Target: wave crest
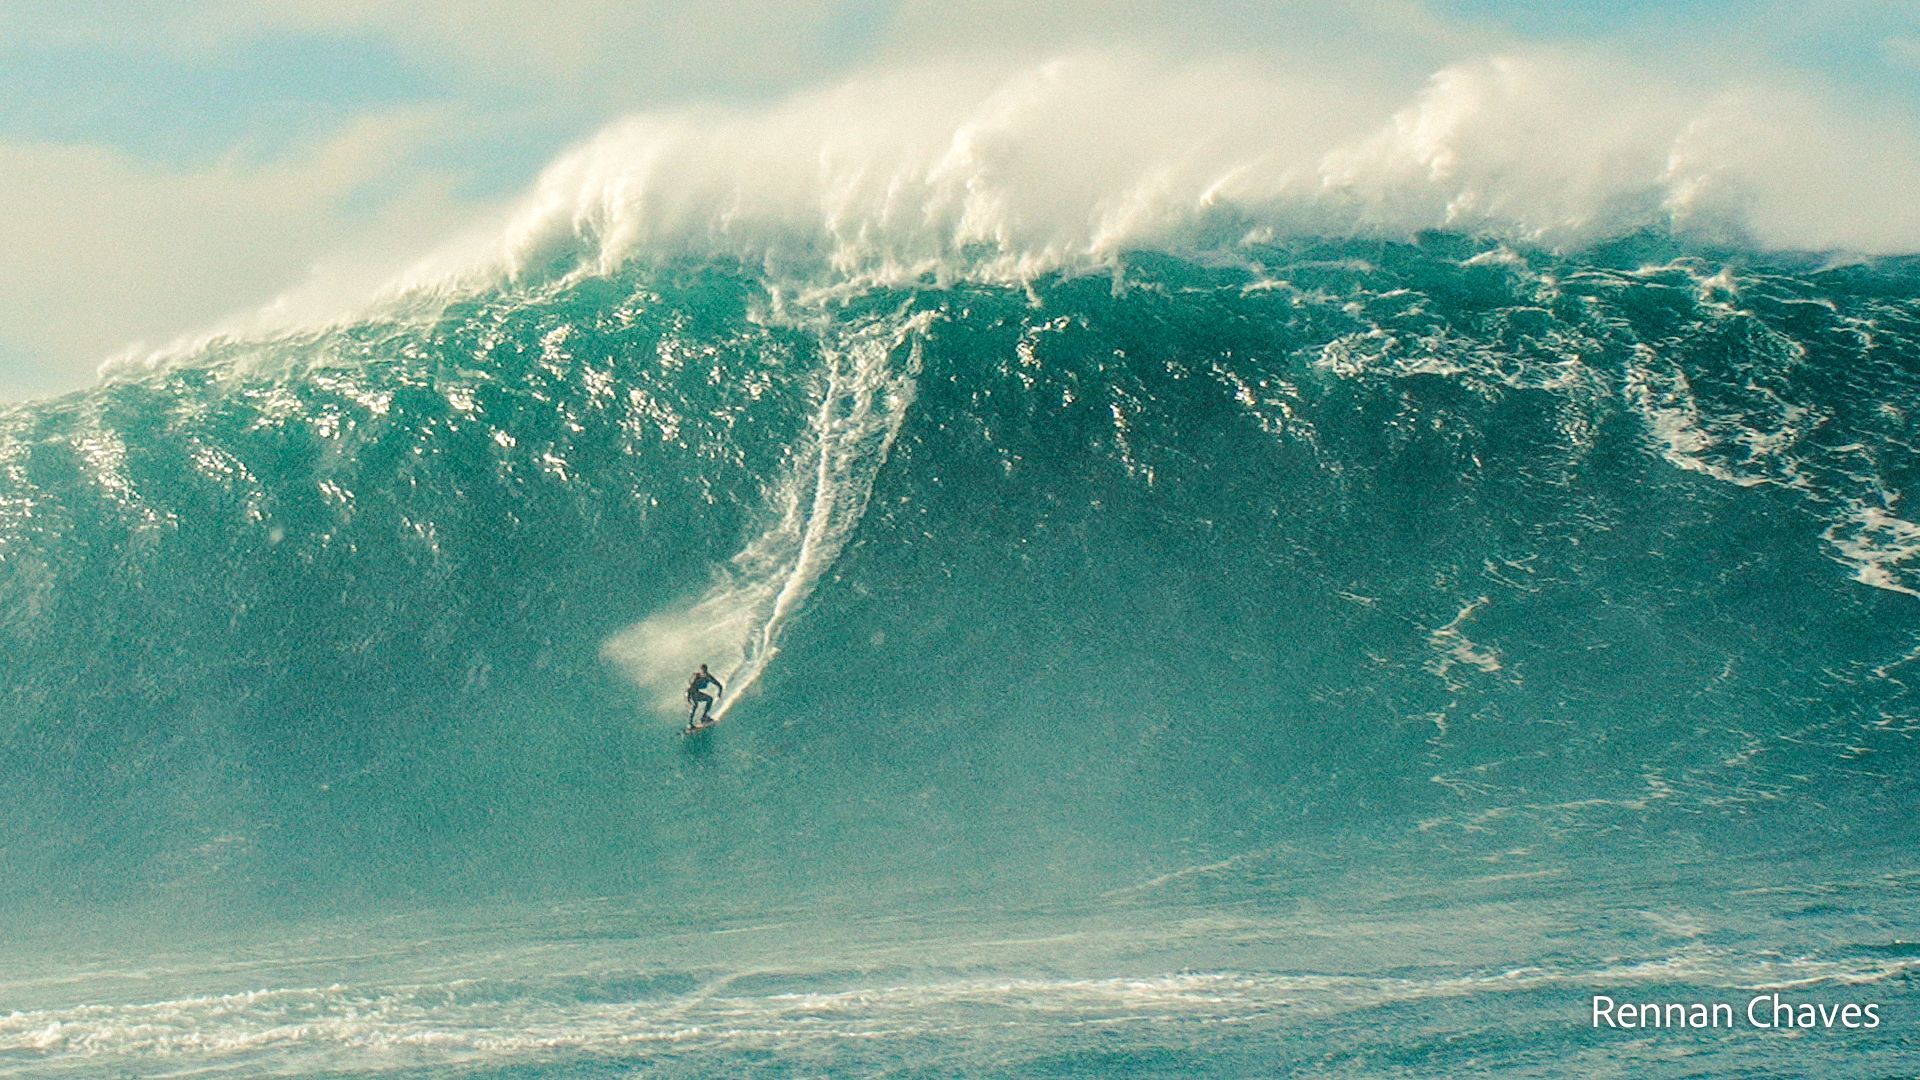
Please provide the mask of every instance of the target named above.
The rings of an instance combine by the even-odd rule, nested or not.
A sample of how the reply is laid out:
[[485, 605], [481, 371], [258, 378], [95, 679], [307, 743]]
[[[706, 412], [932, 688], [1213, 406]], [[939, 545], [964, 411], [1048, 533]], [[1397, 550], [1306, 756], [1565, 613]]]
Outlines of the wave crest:
[[607, 271], [631, 259], [707, 255], [745, 259], [807, 279], [899, 282], [923, 277], [1022, 280], [1055, 270], [1105, 265], [1120, 251], [1151, 246], [1188, 250], [1285, 235], [1403, 235], [1440, 228], [1567, 247], [1654, 227], [1760, 247], [1887, 253], [1920, 248], [1920, 215], [1909, 162], [1920, 161], [1920, 143], [1898, 128], [1855, 120], [1808, 88], [1691, 85], [1562, 49], [1489, 57], [1443, 68], [1406, 104], [1382, 119], [1376, 90], [1234, 63], [1182, 68], [1134, 54], [1080, 54], [1008, 71], [929, 70], [863, 79], [757, 110], [693, 110], [642, 115], [617, 123], [551, 166], [492, 240], [421, 264], [402, 287]]

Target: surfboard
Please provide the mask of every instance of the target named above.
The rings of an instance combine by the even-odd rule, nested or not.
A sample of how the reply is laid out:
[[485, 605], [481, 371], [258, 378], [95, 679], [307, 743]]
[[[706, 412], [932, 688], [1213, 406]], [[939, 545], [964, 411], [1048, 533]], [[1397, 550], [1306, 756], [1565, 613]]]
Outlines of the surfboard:
[[696, 724], [692, 724], [683, 728], [683, 736], [689, 736], [709, 729], [720, 722], [717, 718], [708, 717]]

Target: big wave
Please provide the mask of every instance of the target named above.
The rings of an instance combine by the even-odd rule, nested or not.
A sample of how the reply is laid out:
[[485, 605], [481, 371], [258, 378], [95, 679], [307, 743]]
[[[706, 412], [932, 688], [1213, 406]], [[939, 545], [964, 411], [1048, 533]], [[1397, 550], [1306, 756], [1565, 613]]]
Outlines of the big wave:
[[[1312, 114], [1282, 81], [1231, 67], [1204, 74], [1089, 56], [937, 83], [872, 81], [765, 110], [635, 119], [553, 166], [503, 229], [424, 264], [370, 309], [297, 327], [218, 335], [119, 370], [97, 389], [0, 413], [0, 632], [6, 639], [0, 841], [20, 903], [81, 896], [306, 898], [499, 889], [832, 892], [851, 879], [905, 891], [958, 880], [1096, 890], [1184, 880], [1192, 867], [1262, 868], [1306, 848], [1566, 853], [1670, 835], [1753, 854], [1784, 827], [1848, 830], [1865, 850], [1906, 840], [1911, 824], [1860, 815], [1910, 795], [1920, 531], [1907, 510], [1919, 335], [1910, 262], [1772, 249], [1910, 247], [1906, 203], [1856, 229], [1844, 183], [1806, 195], [1767, 163], [1813, 151], [1745, 135], [1771, 99], [1650, 89], [1604, 120], [1572, 105], [1615, 83], [1588, 64], [1528, 56], [1451, 68], [1383, 126], [1358, 108]], [[683, 744], [675, 734], [684, 668], [705, 660], [730, 682], [722, 738]], [[1525, 152], [1527, 130], [1569, 134], [1557, 155]]]

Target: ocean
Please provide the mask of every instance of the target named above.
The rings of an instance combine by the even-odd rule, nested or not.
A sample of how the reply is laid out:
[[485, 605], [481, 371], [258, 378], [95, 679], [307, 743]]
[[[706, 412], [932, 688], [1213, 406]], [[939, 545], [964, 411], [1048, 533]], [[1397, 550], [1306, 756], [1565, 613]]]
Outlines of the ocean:
[[[0, 411], [0, 1076], [414, 1076], [1907, 1075], [1920, 1068], [1920, 788], [1920, 529], [1904, 496], [1920, 482], [1920, 261], [1811, 255], [1641, 227], [1569, 242], [1462, 229], [1263, 231], [1216, 219], [1187, 238], [1008, 269], [1004, 249], [950, 251], [980, 273], [899, 262], [856, 274], [822, 248], [793, 257], [675, 244], [638, 258], [530, 241], [513, 271], [375, 305], [323, 325], [213, 336], [78, 392]], [[1627, 1030], [1594, 1023], [1595, 995], [1626, 1002], [1728, 1002], [1737, 1026]], [[1877, 1006], [1871, 1028], [1747, 1023], [1760, 999]], [[683, 737], [686, 672], [704, 661], [726, 685], [715, 729]]]

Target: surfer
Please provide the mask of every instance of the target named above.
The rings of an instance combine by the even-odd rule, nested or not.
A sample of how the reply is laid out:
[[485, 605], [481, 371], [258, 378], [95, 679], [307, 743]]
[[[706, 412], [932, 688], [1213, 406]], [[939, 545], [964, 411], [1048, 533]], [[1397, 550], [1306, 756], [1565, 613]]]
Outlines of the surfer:
[[[711, 675], [706, 664], [702, 664], [692, 676], [686, 692], [686, 698], [690, 705], [689, 724], [690, 728], [711, 719], [711, 709], [716, 696], [724, 692], [724, 686]], [[714, 688], [714, 694], [710, 695], [704, 692], [705, 688], [710, 686]]]

